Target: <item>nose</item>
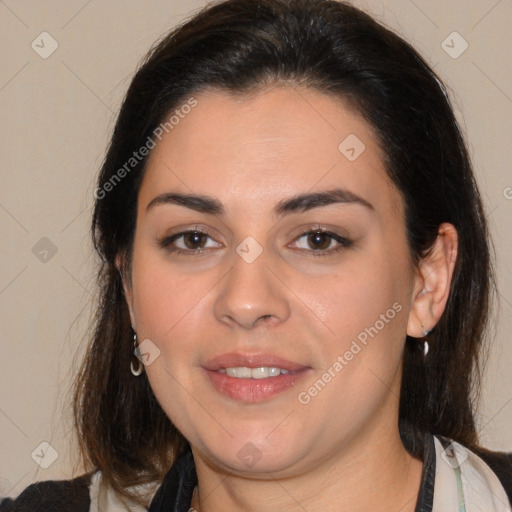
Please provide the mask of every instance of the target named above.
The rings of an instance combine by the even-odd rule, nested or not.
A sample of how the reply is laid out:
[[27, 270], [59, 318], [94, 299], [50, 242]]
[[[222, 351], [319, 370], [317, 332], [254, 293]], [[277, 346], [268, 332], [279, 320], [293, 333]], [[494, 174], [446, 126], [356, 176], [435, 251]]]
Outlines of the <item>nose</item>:
[[254, 261], [250, 264], [237, 254], [234, 255], [234, 264], [223, 281], [218, 295], [215, 300], [214, 313], [218, 321], [232, 327], [240, 327], [244, 329], [250, 329], [258, 325], [275, 326], [285, 321], [290, 315], [290, 305], [286, 286], [277, 278], [275, 274], [279, 275], [276, 269], [272, 269], [267, 266], [269, 262], [264, 252]]

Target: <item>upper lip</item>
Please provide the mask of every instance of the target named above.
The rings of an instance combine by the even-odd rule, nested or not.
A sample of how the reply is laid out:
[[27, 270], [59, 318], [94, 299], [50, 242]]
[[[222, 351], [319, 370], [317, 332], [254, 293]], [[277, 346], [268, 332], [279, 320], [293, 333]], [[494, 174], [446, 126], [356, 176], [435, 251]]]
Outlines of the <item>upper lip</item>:
[[265, 367], [271, 367], [283, 369], [291, 372], [309, 368], [299, 363], [290, 361], [275, 355], [262, 353], [245, 354], [235, 353], [229, 353], [217, 356], [207, 361], [203, 366], [206, 370], [217, 371], [220, 369], [242, 367], [254, 368]]

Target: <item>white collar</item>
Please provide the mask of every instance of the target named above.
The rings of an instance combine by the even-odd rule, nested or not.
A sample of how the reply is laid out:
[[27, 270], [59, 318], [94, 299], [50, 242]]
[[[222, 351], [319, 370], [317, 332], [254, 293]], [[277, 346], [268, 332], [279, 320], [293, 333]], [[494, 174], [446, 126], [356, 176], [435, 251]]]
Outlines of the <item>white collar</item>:
[[512, 512], [507, 495], [501, 483], [496, 475], [486, 463], [480, 457], [457, 442], [453, 441], [445, 449], [439, 439], [434, 435], [436, 455], [436, 469], [433, 504], [433, 512]]
[[[102, 480], [101, 472], [98, 471], [92, 475], [90, 487], [90, 505], [89, 512], [147, 512], [147, 509], [122, 497], [115, 493], [113, 489]], [[140, 493], [152, 497], [158, 488], [158, 484], [147, 484], [136, 488]]]

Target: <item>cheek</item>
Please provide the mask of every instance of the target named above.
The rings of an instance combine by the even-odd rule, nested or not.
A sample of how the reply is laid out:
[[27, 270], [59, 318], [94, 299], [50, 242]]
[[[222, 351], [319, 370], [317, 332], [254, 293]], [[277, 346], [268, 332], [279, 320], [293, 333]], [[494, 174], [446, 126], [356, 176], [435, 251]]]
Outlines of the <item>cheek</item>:
[[201, 299], [207, 295], [208, 289], [205, 279], [198, 276], [193, 277], [178, 271], [153, 250], [139, 248], [134, 251], [132, 270], [133, 296], [133, 307], [137, 325], [139, 341], [149, 339], [157, 348], [158, 356], [145, 370], [155, 396], [175, 426], [180, 430], [184, 430], [191, 396], [185, 391], [194, 389], [194, 377], [189, 370], [194, 367], [197, 347], [192, 341], [201, 339], [199, 316], [204, 320], [205, 306]]
[[193, 277], [175, 269], [157, 251], [141, 249], [134, 251], [132, 274], [133, 288], [133, 303], [138, 329], [143, 331], [144, 336], [160, 340], [166, 339], [183, 321], [187, 321], [189, 314], [194, 314], [193, 309], [201, 307], [201, 299], [205, 297], [208, 290], [207, 283], [197, 275]]
[[[321, 364], [313, 378], [298, 390], [300, 403], [308, 405], [304, 408], [315, 418], [329, 417], [336, 429], [349, 431], [356, 425], [365, 424], [371, 414], [385, 401], [390, 389], [396, 394], [400, 391], [396, 388], [407, 322], [407, 280], [402, 273], [396, 272], [392, 263], [381, 256], [372, 260], [368, 259], [359, 266], [348, 268], [343, 273], [339, 272], [326, 282], [322, 294], [305, 283], [303, 289], [308, 301], [315, 304], [316, 311], [322, 314], [322, 322], [330, 329], [315, 349], [321, 356]], [[319, 381], [328, 382], [325, 386]]]
[[395, 271], [393, 263], [381, 255], [366, 254], [361, 256], [357, 255], [348, 263], [329, 276], [313, 280], [309, 277], [303, 276], [295, 281], [297, 294], [327, 329], [327, 338], [335, 340], [339, 348], [359, 336], [364, 339], [364, 333], [376, 324], [380, 332], [393, 335], [405, 328], [404, 315], [399, 313], [406, 310], [408, 284], [403, 271]]
[[213, 284], [220, 279], [206, 273], [187, 273], [167, 261], [165, 256], [152, 249], [134, 251], [132, 271], [134, 312], [136, 317], [139, 340], [149, 339], [157, 348], [158, 358], [145, 369], [155, 395], [170, 418], [179, 429], [186, 416], [187, 405], [190, 401], [190, 396], [186, 390], [196, 389], [196, 382], [199, 377], [199, 359], [208, 343], [207, 336], [211, 334], [212, 305], [211, 301]]
[[[353, 419], [357, 425], [364, 423], [368, 415], [383, 402], [390, 388], [397, 392], [396, 385], [402, 353], [407, 322], [407, 276], [397, 254], [390, 258], [384, 252], [377, 255], [358, 258], [358, 263], [338, 272], [325, 282], [322, 292], [312, 287], [305, 280], [303, 289], [307, 301], [315, 304], [316, 311], [322, 314], [322, 321], [329, 329], [315, 349], [321, 353], [321, 365], [314, 378], [298, 391], [303, 393], [300, 398], [311, 406], [309, 410], [315, 417], [323, 417], [327, 412], [336, 423], [350, 430]], [[317, 384], [319, 379], [330, 382], [325, 388]], [[334, 403], [341, 406], [333, 408]]]

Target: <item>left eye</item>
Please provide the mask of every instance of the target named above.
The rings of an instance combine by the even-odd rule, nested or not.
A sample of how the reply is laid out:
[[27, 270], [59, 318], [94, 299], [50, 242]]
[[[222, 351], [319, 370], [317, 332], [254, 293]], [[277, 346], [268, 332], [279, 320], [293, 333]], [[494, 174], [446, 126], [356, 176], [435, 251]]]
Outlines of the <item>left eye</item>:
[[302, 250], [312, 250], [315, 252], [329, 252], [339, 250], [350, 245], [349, 240], [334, 233], [320, 230], [316, 230], [305, 233], [299, 236], [296, 240], [296, 246]]

